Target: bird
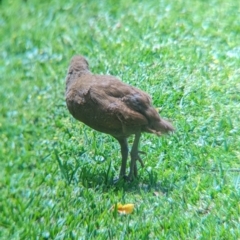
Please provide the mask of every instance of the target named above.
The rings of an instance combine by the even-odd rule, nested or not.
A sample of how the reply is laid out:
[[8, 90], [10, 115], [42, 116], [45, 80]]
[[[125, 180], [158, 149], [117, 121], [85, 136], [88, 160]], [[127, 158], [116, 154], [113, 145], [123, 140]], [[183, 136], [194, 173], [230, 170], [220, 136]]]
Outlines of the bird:
[[[139, 151], [139, 143], [142, 132], [154, 134], [159, 136], [174, 131], [174, 127], [168, 120], [161, 118], [157, 111], [152, 104], [151, 97], [143, 91], [133, 86], [126, 84], [116, 77], [111, 75], [101, 75], [95, 74], [90, 71], [88, 62], [84, 56], [80, 55], [75, 55], [71, 59], [66, 78], [65, 98], [67, 107], [71, 115], [77, 120], [83, 123], [93, 129], [110, 135], [118, 141], [120, 145], [122, 158], [119, 176], [119, 179], [125, 179], [131, 181], [138, 177], [137, 160], [144, 168], [144, 164], [140, 154], [145, 152]], [[130, 153], [130, 168], [128, 176], [126, 175], [127, 161], [129, 153], [127, 138], [134, 134], [134, 139]]]

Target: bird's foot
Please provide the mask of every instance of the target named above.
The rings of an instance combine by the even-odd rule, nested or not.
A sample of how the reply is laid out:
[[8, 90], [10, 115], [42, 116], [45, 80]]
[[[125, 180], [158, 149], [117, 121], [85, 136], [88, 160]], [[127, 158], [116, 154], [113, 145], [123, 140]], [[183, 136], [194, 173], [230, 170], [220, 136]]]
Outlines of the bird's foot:
[[142, 159], [139, 155], [139, 154], [143, 154], [146, 155], [146, 153], [142, 151], [139, 151], [135, 152], [131, 152], [131, 163], [133, 161], [137, 162], [135, 161], [139, 161], [141, 165], [142, 169], [144, 166], [144, 164]]
[[114, 179], [113, 182], [114, 185], [118, 184], [122, 182], [129, 182], [132, 180], [128, 177], [130, 176], [125, 175], [123, 176], [119, 176], [119, 178]]
[[140, 162], [142, 169], [144, 166], [144, 164], [140, 156], [139, 157], [139, 153], [142, 154], [146, 155], [146, 152], [142, 151], [138, 151], [137, 153], [136, 160], [138, 160]]
[[131, 182], [135, 177], [136, 179], [138, 175], [138, 171], [136, 161], [139, 161], [141, 165], [142, 169], [144, 166], [144, 164], [142, 158], [138, 155], [141, 154], [146, 154], [145, 152], [141, 151], [137, 151], [135, 152], [131, 152], [131, 157], [130, 172], [128, 176], [128, 178]]

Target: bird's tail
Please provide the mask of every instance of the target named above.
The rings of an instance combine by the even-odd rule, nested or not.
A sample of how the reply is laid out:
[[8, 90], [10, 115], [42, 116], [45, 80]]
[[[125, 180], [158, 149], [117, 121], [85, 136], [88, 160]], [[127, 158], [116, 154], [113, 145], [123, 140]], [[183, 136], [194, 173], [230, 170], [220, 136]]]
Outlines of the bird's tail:
[[159, 136], [163, 134], [168, 134], [166, 133], [173, 132], [175, 130], [173, 126], [170, 122], [166, 120], [161, 118], [161, 119], [155, 122], [154, 121], [151, 125], [153, 126], [148, 126], [146, 129], [147, 132], [153, 133]]
[[160, 132], [164, 133], [173, 132], [174, 130], [174, 128], [172, 124], [168, 121], [164, 119], [161, 119], [159, 123], [158, 122], [158, 127], [160, 131]]

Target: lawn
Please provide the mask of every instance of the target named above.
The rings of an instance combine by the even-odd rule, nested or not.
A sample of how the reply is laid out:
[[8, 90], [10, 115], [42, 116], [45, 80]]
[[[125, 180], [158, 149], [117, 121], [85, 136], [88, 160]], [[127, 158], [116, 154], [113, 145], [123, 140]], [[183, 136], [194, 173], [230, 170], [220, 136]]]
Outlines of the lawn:
[[[132, 0], [74, 1], [1, 0], [0, 5], [0, 73], [1, 77], [0, 102], [0, 239], [185, 239], [240, 239], [240, 2], [235, 0], [211, 0], [207, 1], [193, 0], [162, 0], [136, 1]], [[147, 153], [143, 158], [146, 167], [139, 170], [139, 178], [131, 183], [120, 182], [114, 186], [113, 179], [118, 176], [121, 159], [119, 144], [110, 136], [97, 132], [78, 122], [67, 111], [65, 101], [65, 78], [70, 58], [77, 53], [87, 57], [92, 73], [111, 74], [151, 94], [154, 105], [162, 116], [171, 120], [176, 129], [176, 133], [160, 138], [150, 134], [142, 134], [141, 149]], [[122, 215], [110, 209], [118, 203], [133, 203], [135, 207], [132, 214]]]

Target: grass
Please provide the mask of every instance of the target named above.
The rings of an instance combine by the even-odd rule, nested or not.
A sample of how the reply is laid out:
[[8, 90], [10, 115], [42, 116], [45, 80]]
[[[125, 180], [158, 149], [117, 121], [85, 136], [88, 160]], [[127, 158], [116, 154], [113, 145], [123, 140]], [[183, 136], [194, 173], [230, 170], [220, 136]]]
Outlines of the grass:
[[[0, 100], [0, 235], [0, 239], [240, 239], [240, 116], [240, 86], [239, 82], [240, 50], [240, 4], [234, 0], [185, 1], [181, 0], [141, 1], [128, 0], [116, 1], [56, 1], [13, 1], [1, 0], [0, 5], [0, 71], [1, 77]], [[131, 184], [112, 185], [112, 181], [118, 174], [120, 163], [120, 153], [118, 143], [108, 135], [98, 133], [74, 120], [67, 111], [64, 98], [65, 77], [70, 58], [78, 52], [87, 57], [93, 72], [116, 75], [125, 82], [145, 90], [152, 96], [154, 105], [161, 108], [161, 115], [172, 120], [177, 130], [175, 134], [162, 138], [147, 134], [142, 137], [141, 150], [148, 152], [144, 159], [146, 167], [140, 170], [140, 178]], [[134, 213], [128, 216], [121, 216], [109, 210], [118, 202], [135, 204]]]

